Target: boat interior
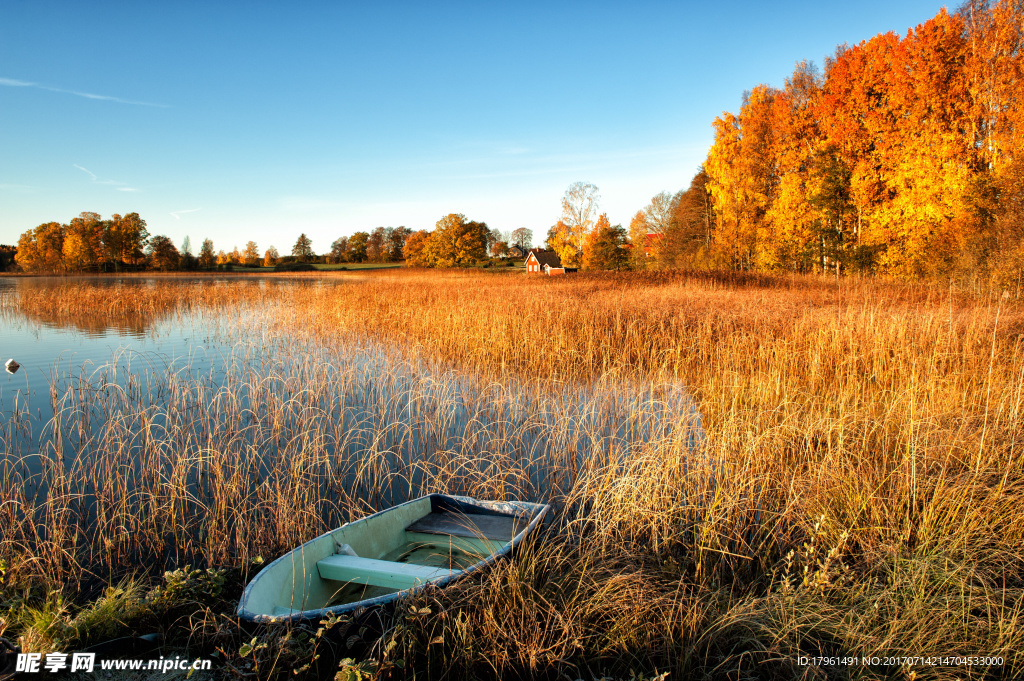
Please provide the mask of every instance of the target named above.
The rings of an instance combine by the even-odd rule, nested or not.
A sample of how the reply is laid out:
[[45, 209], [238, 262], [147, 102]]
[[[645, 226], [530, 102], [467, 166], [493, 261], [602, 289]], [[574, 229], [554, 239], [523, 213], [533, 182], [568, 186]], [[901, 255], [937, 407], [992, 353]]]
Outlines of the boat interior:
[[250, 610], [276, 616], [283, 616], [371, 599], [456, 575], [505, 548], [530, 522], [530, 514], [506, 514], [480, 509], [481, 513], [441, 507], [429, 498], [422, 498], [349, 524], [309, 542], [267, 569], [281, 574], [260, 575], [266, 579], [283, 581], [278, 588], [262, 589], [251, 594]]

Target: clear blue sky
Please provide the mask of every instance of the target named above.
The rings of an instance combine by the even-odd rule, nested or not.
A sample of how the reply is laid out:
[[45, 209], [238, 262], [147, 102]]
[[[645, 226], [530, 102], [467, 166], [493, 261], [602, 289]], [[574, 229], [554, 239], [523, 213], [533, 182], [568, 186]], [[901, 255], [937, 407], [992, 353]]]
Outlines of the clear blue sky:
[[840, 42], [853, 44], [882, 31], [905, 31], [935, 15], [942, 2], [869, 0], [855, 4], [811, 2], [587, 3], [391, 3], [322, 3], [296, 9], [283, 3], [9, 2], [0, 3], [0, 243], [15, 243], [20, 233], [47, 220], [66, 222], [82, 211], [142, 214], [152, 234], [168, 234], [178, 245], [187, 234], [195, 247], [207, 236], [226, 251], [251, 239], [288, 253], [300, 232], [307, 233], [320, 253], [337, 237], [380, 225], [430, 229], [443, 214], [458, 212], [502, 230], [529, 226], [540, 239], [559, 216], [562, 192], [575, 180], [591, 181], [600, 188], [600, 208], [623, 225], [657, 193], [686, 188], [712, 141], [711, 121], [724, 110], [737, 111], [743, 91], [763, 82], [780, 87], [799, 59], [822, 62]]

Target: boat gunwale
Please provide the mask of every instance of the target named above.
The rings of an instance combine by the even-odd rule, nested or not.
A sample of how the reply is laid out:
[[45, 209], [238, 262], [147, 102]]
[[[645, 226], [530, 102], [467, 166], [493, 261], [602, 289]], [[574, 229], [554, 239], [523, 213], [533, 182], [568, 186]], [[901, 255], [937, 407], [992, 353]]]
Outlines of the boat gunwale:
[[[468, 575], [474, 574], [508, 554], [528, 536], [533, 533], [551, 509], [550, 504], [514, 501], [486, 501], [463, 496], [431, 493], [376, 512], [370, 515], [344, 524], [319, 535], [280, 556], [262, 568], [243, 590], [236, 613], [242, 619], [259, 624], [298, 623], [366, 608], [381, 606], [431, 587], [442, 588]], [[298, 611], [287, 615], [272, 615], [264, 613], [253, 613], [245, 607], [251, 592], [264, 573], [269, 572], [273, 566], [316, 541], [345, 527], [365, 521], [427, 498], [431, 499], [431, 512], [439, 509], [465, 512], [463, 505], [486, 511], [483, 515], [509, 516], [515, 514], [489, 506], [508, 506], [530, 512], [530, 522], [500, 549], [491, 553], [476, 563], [456, 574], [398, 591], [368, 599], [321, 608]]]

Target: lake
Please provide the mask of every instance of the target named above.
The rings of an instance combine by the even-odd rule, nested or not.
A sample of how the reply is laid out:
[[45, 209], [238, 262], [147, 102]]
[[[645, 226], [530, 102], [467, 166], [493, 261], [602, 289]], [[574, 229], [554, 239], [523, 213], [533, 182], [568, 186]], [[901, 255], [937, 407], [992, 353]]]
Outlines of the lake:
[[305, 302], [312, 289], [321, 302], [348, 280], [235, 278], [0, 279], [0, 363], [11, 357], [22, 365], [15, 374], [0, 373], [0, 507], [13, 523], [3, 540], [39, 544], [31, 528], [42, 525], [59, 538], [112, 561], [162, 558], [172, 565], [201, 556], [208, 561], [290, 544], [358, 515], [431, 491], [504, 499], [548, 500], [569, 494], [583, 477], [624, 469], [648, 455], [693, 451], [702, 436], [699, 417], [683, 385], [598, 378], [585, 384], [470, 373], [417, 354], [413, 348], [340, 330], [329, 335], [309, 331], [324, 308]]

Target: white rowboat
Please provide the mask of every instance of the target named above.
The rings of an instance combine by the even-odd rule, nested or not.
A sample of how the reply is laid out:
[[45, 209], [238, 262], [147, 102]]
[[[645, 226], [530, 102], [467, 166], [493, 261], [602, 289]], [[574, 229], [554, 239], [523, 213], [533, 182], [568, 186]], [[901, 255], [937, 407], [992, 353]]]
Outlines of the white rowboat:
[[388, 603], [430, 583], [441, 588], [460, 577], [478, 571], [508, 553], [534, 532], [550, 509], [549, 505], [521, 502], [491, 502], [434, 493], [396, 506], [330, 531], [306, 543], [265, 566], [245, 588], [238, 607], [238, 616], [256, 622], [303, 621]]

